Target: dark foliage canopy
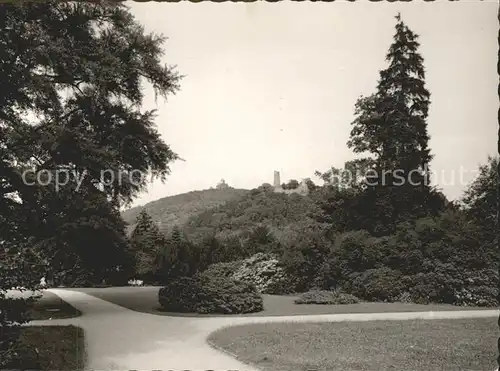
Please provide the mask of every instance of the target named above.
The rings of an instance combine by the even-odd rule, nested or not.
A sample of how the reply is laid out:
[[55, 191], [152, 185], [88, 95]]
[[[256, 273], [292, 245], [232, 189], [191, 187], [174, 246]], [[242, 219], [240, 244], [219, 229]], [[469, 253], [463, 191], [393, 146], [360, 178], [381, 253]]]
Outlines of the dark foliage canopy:
[[162, 65], [164, 37], [147, 33], [134, 19], [123, 4], [105, 1], [89, 2], [69, 2], [49, 1], [5, 4], [0, 5], [0, 127], [0, 243], [0, 294], [14, 284], [32, 289], [43, 274], [68, 282], [96, 281], [124, 270], [128, 264], [124, 248], [127, 243], [118, 207], [131, 201], [146, 184], [148, 174], [163, 178], [170, 172], [169, 164], [179, 158], [161, 138], [154, 125], [154, 112], [140, 111], [146, 84], [151, 85], [157, 94], [165, 98], [178, 90], [181, 77], [173, 67]]

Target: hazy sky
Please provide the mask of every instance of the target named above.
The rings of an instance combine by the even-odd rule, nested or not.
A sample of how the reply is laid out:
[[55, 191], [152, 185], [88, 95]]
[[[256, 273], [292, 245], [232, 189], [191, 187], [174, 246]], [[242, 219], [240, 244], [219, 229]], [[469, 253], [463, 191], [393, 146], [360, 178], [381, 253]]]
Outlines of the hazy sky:
[[[166, 183], [155, 182], [133, 205], [139, 205], [162, 197], [215, 186], [222, 177], [234, 188], [254, 188], [265, 182], [272, 183], [274, 170], [280, 170], [282, 181], [310, 177], [315, 180], [314, 171], [342, 165], [355, 156], [346, 146], [354, 116], [354, 104], [359, 96], [373, 94], [381, 69], [386, 66], [385, 56], [394, 34], [395, 16], [399, 10], [406, 24], [419, 36], [427, 74], [427, 88], [432, 92], [428, 128], [431, 137], [430, 146], [435, 157], [431, 165], [437, 176], [436, 181], [450, 199], [458, 197], [480, 163], [485, 163], [488, 154], [495, 154], [497, 135], [497, 6], [497, 1], [424, 3], [416, 1], [408, 3], [360, 3], [312, 3], [308, 2], [254, 3], [142, 3], [128, 2], [132, 12], [148, 31], [162, 34], [169, 38], [165, 44], [165, 63], [177, 66], [178, 71], [186, 76], [181, 82], [181, 90], [166, 101], [156, 100], [149, 90], [144, 109], [158, 109], [157, 125], [164, 139], [186, 162], [175, 162]], [[468, 172], [460, 179], [460, 168]]]

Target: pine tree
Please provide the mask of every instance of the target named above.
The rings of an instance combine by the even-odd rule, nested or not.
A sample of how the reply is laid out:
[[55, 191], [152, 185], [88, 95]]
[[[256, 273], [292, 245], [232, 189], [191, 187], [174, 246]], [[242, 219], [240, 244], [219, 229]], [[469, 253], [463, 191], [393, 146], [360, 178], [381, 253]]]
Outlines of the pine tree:
[[171, 235], [167, 240], [159, 258], [158, 270], [158, 274], [163, 281], [174, 278], [192, 275], [195, 271], [197, 267], [196, 256], [194, 249], [194, 247], [182, 232], [178, 226], [174, 226]]
[[429, 166], [432, 156], [428, 147], [429, 136], [427, 132], [427, 119], [430, 102], [430, 94], [425, 85], [425, 73], [422, 56], [418, 52], [419, 45], [417, 35], [407, 27], [398, 13], [394, 40], [386, 57], [389, 66], [381, 71], [376, 93], [369, 97], [363, 97], [357, 102], [356, 107], [357, 118], [353, 123], [350, 140], [347, 145], [357, 153], [364, 153], [368, 152], [375, 156], [376, 169], [380, 171], [387, 170], [393, 171], [400, 170], [399, 173], [406, 179], [411, 176], [410, 171], [414, 170], [414, 184], [425, 177], [428, 173]]
[[143, 240], [145, 236], [148, 239], [143, 242], [155, 244], [154, 239], [161, 235], [158, 228], [151, 217], [145, 208], [137, 215], [135, 227], [131, 235], [132, 241], [137, 240], [135, 241]]
[[153, 280], [156, 268], [155, 263], [159, 254], [161, 254], [166, 244], [166, 240], [145, 209], [143, 209], [136, 218], [136, 225], [131, 235], [130, 242], [131, 255], [133, 256], [135, 263], [135, 272], [137, 277], [146, 280]]
[[411, 31], [398, 14], [395, 35], [386, 57], [389, 66], [380, 72], [380, 77], [375, 94], [368, 97], [361, 97], [356, 104], [356, 118], [352, 124], [352, 129], [348, 145], [355, 153], [368, 154], [373, 162], [372, 171], [367, 180], [368, 186], [363, 196], [363, 204], [374, 213], [374, 223], [367, 221], [367, 228], [377, 234], [390, 233], [398, 222], [436, 213], [444, 207], [441, 199], [430, 185], [430, 174], [429, 163], [432, 157], [428, 144], [427, 119], [430, 102], [430, 94], [425, 85], [425, 73], [422, 56], [418, 52], [418, 35]]

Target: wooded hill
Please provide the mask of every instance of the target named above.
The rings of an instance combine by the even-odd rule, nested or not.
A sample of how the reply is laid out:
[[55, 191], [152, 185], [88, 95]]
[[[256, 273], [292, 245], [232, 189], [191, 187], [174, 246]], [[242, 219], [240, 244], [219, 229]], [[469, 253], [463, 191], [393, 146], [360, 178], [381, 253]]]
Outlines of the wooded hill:
[[122, 216], [127, 225], [129, 235], [135, 226], [136, 219], [140, 212], [145, 209], [163, 233], [168, 233], [174, 225], [183, 226], [190, 217], [207, 210], [221, 205], [229, 201], [233, 201], [242, 197], [250, 191], [242, 189], [226, 188], [228, 189], [211, 189], [199, 191], [194, 191], [173, 196], [166, 197], [150, 202], [143, 206], [138, 206], [122, 212]]

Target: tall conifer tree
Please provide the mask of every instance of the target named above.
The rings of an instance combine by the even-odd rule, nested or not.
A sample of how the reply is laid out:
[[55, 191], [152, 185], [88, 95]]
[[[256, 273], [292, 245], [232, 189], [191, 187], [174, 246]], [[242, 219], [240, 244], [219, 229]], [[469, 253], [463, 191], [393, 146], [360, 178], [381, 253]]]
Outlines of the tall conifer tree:
[[368, 154], [373, 161], [373, 168], [377, 174], [370, 174], [369, 185], [364, 196], [364, 205], [376, 214], [376, 219], [383, 227], [375, 233], [388, 234], [398, 222], [416, 218], [433, 213], [442, 207], [442, 200], [430, 185], [430, 175], [429, 164], [433, 157], [428, 146], [429, 136], [427, 129], [427, 120], [430, 102], [430, 94], [425, 85], [425, 71], [422, 57], [419, 52], [418, 35], [409, 29], [398, 14], [396, 18], [395, 35], [386, 57], [389, 66], [381, 71], [376, 91], [373, 95], [360, 98], [356, 104], [356, 117], [352, 125], [352, 129], [348, 145], [356, 153]]
[[427, 119], [430, 102], [430, 94], [425, 85], [425, 73], [422, 56], [418, 52], [419, 45], [417, 35], [407, 27], [398, 13], [394, 40], [386, 57], [389, 64], [387, 68], [381, 71], [376, 93], [369, 97], [363, 97], [356, 104], [357, 117], [353, 124], [350, 140], [347, 145], [357, 153], [370, 153], [374, 156], [377, 169], [381, 171], [385, 170], [397, 171], [407, 179], [413, 175], [413, 184], [425, 175], [432, 157], [428, 146], [429, 136], [427, 132]]
[[155, 273], [155, 265], [159, 255], [161, 254], [166, 244], [166, 239], [160, 231], [146, 210], [142, 210], [137, 217], [136, 224], [131, 236], [130, 241], [131, 254], [135, 263], [135, 273], [140, 279], [152, 280]]

